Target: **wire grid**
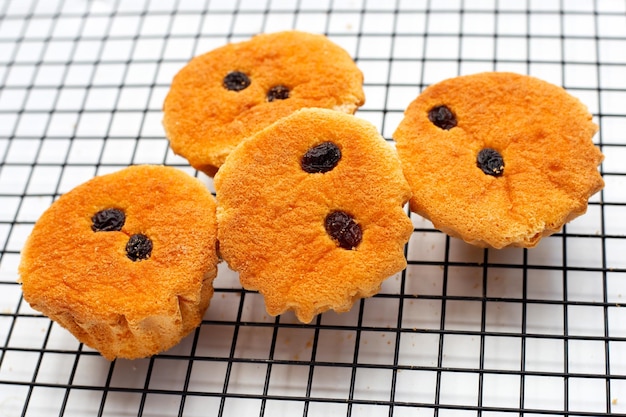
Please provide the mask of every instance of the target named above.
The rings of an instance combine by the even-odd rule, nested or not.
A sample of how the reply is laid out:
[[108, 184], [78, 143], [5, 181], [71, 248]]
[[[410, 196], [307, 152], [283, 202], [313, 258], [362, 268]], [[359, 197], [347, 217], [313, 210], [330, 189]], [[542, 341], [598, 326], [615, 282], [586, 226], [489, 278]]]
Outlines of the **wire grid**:
[[[3, 0], [0, 9], [0, 416], [153, 416], [328, 415], [401, 416], [626, 415], [626, 310], [620, 307], [626, 288], [626, 113], [626, 1], [339, 1], [321, 0], [239, 1]], [[173, 75], [193, 56], [229, 42], [246, 39], [255, 34], [293, 28], [326, 34], [350, 53], [364, 73], [367, 103], [356, 115], [372, 122], [389, 141], [407, 105], [425, 86], [451, 76], [489, 70], [506, 70], [531, 74], [563, 86], [587, 104], [601, 130], [595, 138], [606, 156], [602, 169], [607, 188], [592, 198], [588, 212], [533, 249], [482, 250], [447, 237], [413, 214], [415, 230], [406, 248], [408, 268], [385, 282], [379, 295], [356, 303], [348, 314], [323, 313], [310, 325], [300, 325], [292, 314], [269, 318], [259, 294], [241, 290], [236, 275], [221, 264], [212, 303], [201, 326], [174, 349], [146, 360], [108, 362], [23, 302], [16, 279], [21, 247], [38, 217], [55, 198], [89, 178], [133, 164], [168, 164], [198, 175], [212, 190], [212, 182], [169, 151], [160, 122], [160, 108]]]

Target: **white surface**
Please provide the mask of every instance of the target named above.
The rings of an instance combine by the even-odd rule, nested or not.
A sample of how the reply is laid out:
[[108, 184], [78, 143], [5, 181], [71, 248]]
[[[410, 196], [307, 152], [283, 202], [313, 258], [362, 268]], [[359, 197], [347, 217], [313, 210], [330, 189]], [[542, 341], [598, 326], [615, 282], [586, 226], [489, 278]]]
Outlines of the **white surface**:
[[[625, 106], [626, 41], [624, 3], [604, 0], [568, 2], [563, 14], [558, 1], [531, 1], [529, 14], [522, 2], [469, 1], [423, 2], [400, 1], [397, 14], [391, 1], [240, 1], [237, 9], [231, 1], [13, 1], [0, 1], [0, 325], [0, 416], [104, 416], [378, 415], [501, 416], [520, 415], [520, 409], [545, 415], [626, 413], [626, 310], [620, 306], [626, 293], [626, 171]], [[380, 295], [359, 303], [347, 314], [324, 313], [314, 325], [300, 326], [291, 313], [276, 319], [267, 316], [260, 295], [240, 292], [237, 277], [223, 265], [215, 283], [217, 291], [201, 328], [172, 350], [150, 360], [108, 362], [78, 344], [73, 337], [22, 302], [16, 274], [20, 250], [35, 221], [55, 197], [97, 174], [113, 171], [132, 163], [169, 163], [193, 173], [184, 160], [172, 154], [162, 133], [160, 107], [172, 76], [193, 55], [255, 33], [291, 28], [324, 33], [348, 50], [364, 72], [367, 103], [357, 114], [375, 124], [387, 139], [396, 128], [404, 109], [423, 86], [451, 76], [487, 70], [508, 70], [532, 74], [565, 87], [587, 104], [602, 130], [595, 140], [604, 144], [606, 190], [592, 198], [589, 212], [531, 250], [484, 251], [446, 237], [416, 215], [411, 216], [417, 229], [407, 247], [409, 268], [386, 281]]]

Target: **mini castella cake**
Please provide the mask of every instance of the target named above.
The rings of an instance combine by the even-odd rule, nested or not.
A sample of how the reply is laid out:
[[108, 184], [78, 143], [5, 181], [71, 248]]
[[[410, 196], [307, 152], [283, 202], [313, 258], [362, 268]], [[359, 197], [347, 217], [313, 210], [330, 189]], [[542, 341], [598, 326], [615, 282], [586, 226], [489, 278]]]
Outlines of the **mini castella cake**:
[[80, 341], [97, 350], [107, 359], [124, 358], [131, 359], [151, 356], [173, 346], [200, 324], [213, 292], [212, 282], [216, 275], [218, 259], [216, 249], [217, 228], [215, 199], [199, 180], [175, 168], [160, 166], [132, 166], [113, 173], [96, 177], [64, 194], [47, 209], [36, 223], [22, 251], [19, 271], [24, 298], [33, 308], [43, 313], [67, 329]]
[[586, 212], [589, 197], [603, 188], [604, 182], [597, 168], [604, 157], [591, 140], [598, 128], [592, 121], [592, 116], [582, 103], [562, 88], [536, 78], [512, 73], [488, 72], [448, 79], [426, 88], [408, 107], [394, 135], [403, 170], [413, 192], [410, 202], [411, 210], [430, 220], [439, 230], [478, 246], [501, 248], [509, 246], [533, 247], [544, 237], [560, 230], [565, 223]]
[[383, 280], [407, 267], [403, 249], [413, 230], [412, 224], [403, 208], [410, 196], [410, 189], [403, 176], [397, 154], [371, 124], [354, 116], [327, 109], [302, 109], [268, 127], [240, 144], [229, 156], [216, 175], [215, 182], [218, 205], [218, 233], [221, 255], [232, 269], [239, 272], [242, 286], [250, 290], [257, 290], [263, 295], [268, 313], [274, 316], [292, 309], [300, 321], [307, 323], [317, 314], [331, 309], [340, 312], [348, 311], [357, 299], [371, 296], [378, 292]]
[[328, 108], [352, 114], [364, 102], [363, 75], [347, 52], [324, 36], [297, 31], [285, 31], [254, 36], [250, 40], [228, 44], [193, 58], [174, 78], [163, 106], [163, 125], [173, 151], [187, 159], [192, 166], [212, 177], [230, 152], [245, 138], [298, 109], [308, 107]]

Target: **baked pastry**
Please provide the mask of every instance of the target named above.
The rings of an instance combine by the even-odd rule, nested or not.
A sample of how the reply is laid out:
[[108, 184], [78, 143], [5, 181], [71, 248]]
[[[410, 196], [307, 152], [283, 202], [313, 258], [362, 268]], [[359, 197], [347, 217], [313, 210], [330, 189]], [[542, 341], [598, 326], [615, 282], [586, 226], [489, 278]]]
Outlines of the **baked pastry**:
[[33, 308], [43, 313], [70, 331], [80, 341], [96, 349], [107, 359], [147, 357], [172, 347], [199, 325], [213, 293], [212, 282], [217, 273], [216, 236], [217, 232], [215, 199], [200, 181], [175, 168], [160, 166], [132, 166], [113, 173], [96, 177], [63, 195], [48, 208], [36, 223], [22, 251], [19, 271], [24, 298]]
[[246, 41], [228, 44], [192, 59], [174, 78], [163, 106], [163, 125], [173, 151], [187, 159], [192, 166], [212, 177], [230, 152], [245, 138], [298, 109], [306, 107], [328, 108], [353, 113], [364, 102], [363, 75], [347, 52], [324, 36], [297, 31], [286, 31], [258, 35]]
[[257, 290], [263, 295], [268, 313], [274, 316], [293, 309], [300, 322], [310, 322], [315, 315], [330, 309], [340, 312], [348, 311], [356, 299], [375, 295], [384, 279], [406, 267], [403, 249], [413, 230], [412, 224], [403, 208], [410, 196], [410, 190], [403, 176], [396, 153], [371, 124], [354, 116], [326, 109], [302, 109], [268, 127], [240, 144], [229, 156], [214, 179], [218, 203], [218, 235], [221, 255], [232, 269], [239, 272], [242, 286], [250, 290]]
[[589, 197], [603, 188], [603, 180], [597, 169], [604, 156], [591, 140], [598, 128], [592, 121], [592, 116], [581, 102], [561, 88], [536, 78], [512, 73], [488, 72], [449, 79], [426, 88], [406, 109], [404, 118], [393, 135], [406, 177], [412, 189], [411, 210], [432, 221], [436, 228], [474, 245], [497, 248], [510, 246], [533, 247], [543, 237], [560, 230], [564, 224], [586, 211]]

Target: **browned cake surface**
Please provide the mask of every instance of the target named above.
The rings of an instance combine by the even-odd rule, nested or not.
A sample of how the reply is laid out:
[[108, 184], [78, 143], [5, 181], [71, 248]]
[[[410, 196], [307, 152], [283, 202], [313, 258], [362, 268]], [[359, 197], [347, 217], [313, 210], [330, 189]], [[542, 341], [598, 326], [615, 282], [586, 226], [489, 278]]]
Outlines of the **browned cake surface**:
[[[114, 173], [93, 178], [60, 197], [38, 220], [23, 250], [19, 270], [25, 300], [35, 309], [40, 311], [69, 330], [82, 342], [98, 350], [108, 359], [119, 357], [132, 359], [153, 355], [174, 345], [199, 324], [213, 294], [212, 282], [217, 272], [215, 199], [200, 181], [177, 169], [159, 166], [133, 166]], [[120, 231], [94, 231], [92, 217], [102, 209], [119, 209], [125, 213], [125, 221]], [[151, 240], [153, 246], [148, 258], [134, 261], [127, 256], [126, 246], [131, 235], [143, 234]]]
[[[228, 44], [192, 59], [175, 77], [163, 106], [164, 114], [163, 125], [173, 151], [187, 159], [192, 166], [210, 175], [214, 175], [229, 153], [245, 138], [298, 109], [306, 107], [317, 107], [334, 109], [352, 113], [364, 102], [364, 94], [362, 89], [363, 75], [347, 52], [324, 36], [295, 31], [287, 31], [258, 35], [247, 41]], [[227, 90], [224, 85], [224, 78], [234, 70], [246, 75], [250, 82], [248, 87], [238, 91]], [[277, 86], [285, 86], [288, 90], [288, 98], [268, 101], [267, 95], [269, 90]]]
[[[231, 268], [239, 272], [242, 285], [247, 289], [258, 290], [264, 296], [267, 310], [273, 316], [293, 309], [301, 322], [310, 322], [315, 315], [326, 310], [348, 311], [356, 299], [373, 295], [378, 291], [383, 280], [406, 267], [403, 249], [412, 232], [412, 224], [402, 207], [410, 198], [410, 190], [402, 174], [399, 161], [395, 152], [369, 122], [336, 111], [319, 109], [303, 109], [277, 122], [241, 144], [227, 159], [215, 178], [218, 203], [218, 234], [220, 241], [220, 252]], [[326, 232], [325, 218], [333, 211], [341, 211], [350, 215], [363, 231], [359, 245], [345, 249]], [[308, 150], [324, 142], [332, 142], [341, 150], [341, 157], [334, 168], [326, 172], [307, 173], [302, 169], [301, 162]]]
[[[600, 190], [604, 184], [597, 168], [604, 157], [591, 140], [597, 129], [586, 107], [562, 88], [532, 77], [509, 73], [494, 72], [463, 76], [446, 80], [426, 88], [407, 108], [405, 116], [394, 135], [404, 171], [414, 193], [409, 205], [413, 211], [431, 220], [436, 228], [473, 244], [498, 248], [512, 246], [533, 247], [542, 237], [560, 230], [563, 224], [586, 211], [589, 197]], [[502, 156], [504, 167], [500, 176], [487, 175], [477, 165], [477, 156], [484, 147], [494, 149]], [[447, 106], [456, 117], [456, 126], [449, 129], [440, 128], [428, 119], [430, 110], [441, 105]]]

